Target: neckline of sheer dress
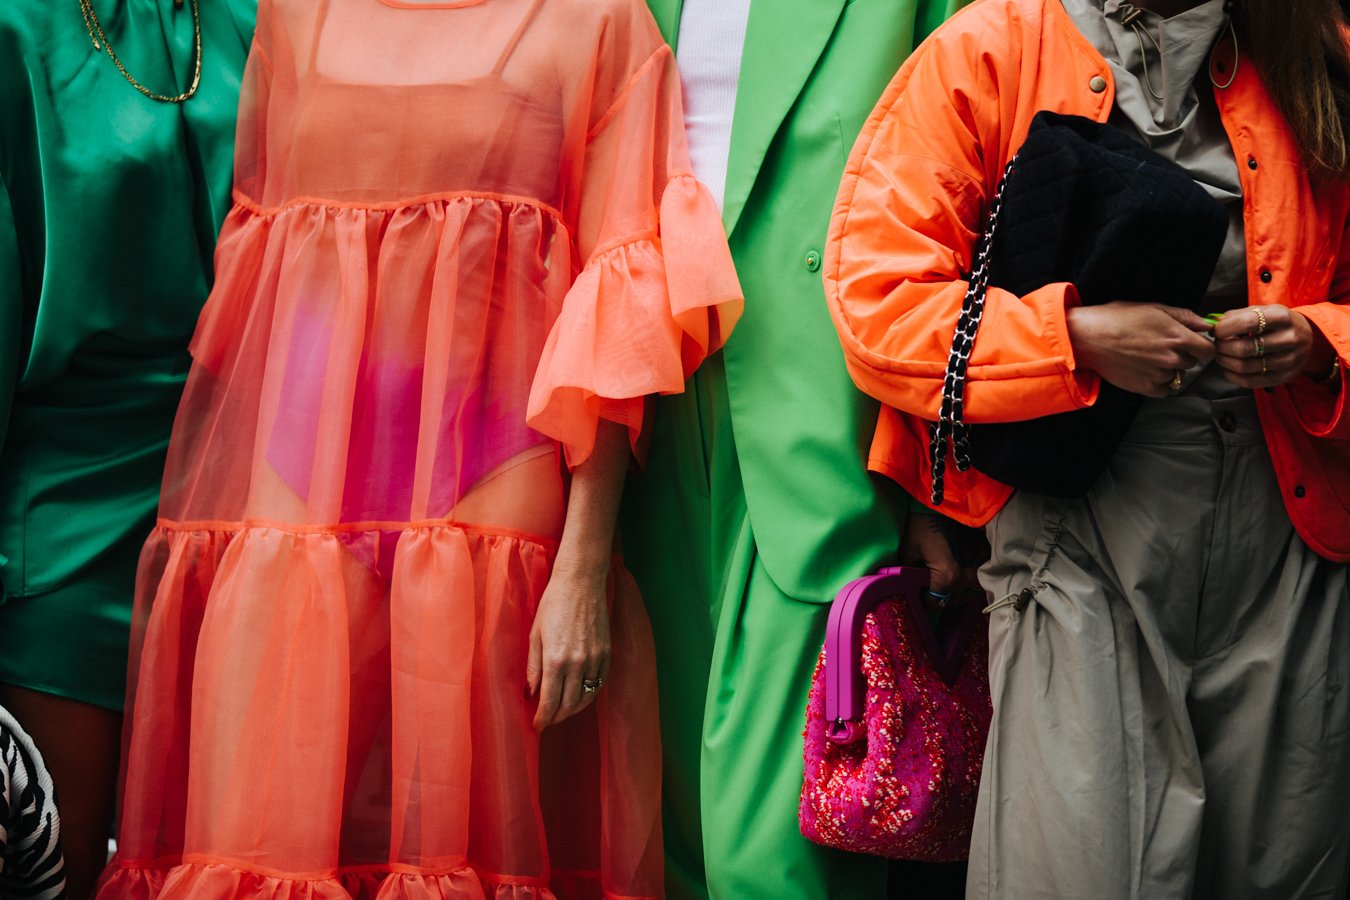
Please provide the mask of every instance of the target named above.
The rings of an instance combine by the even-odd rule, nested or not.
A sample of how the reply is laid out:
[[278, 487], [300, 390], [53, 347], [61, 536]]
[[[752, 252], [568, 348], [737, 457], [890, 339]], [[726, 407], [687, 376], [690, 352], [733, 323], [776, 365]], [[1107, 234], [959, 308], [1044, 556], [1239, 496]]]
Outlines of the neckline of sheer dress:
[[511, 205], [527, 206], [541, 211], [562, 225], [563, 221], [562, 213], [552, 206], [537, 199], [520, 195], [468, 190], [438, 192], [418, 195], [381, 202], [350, 202], [310, 196], [297, 196], [275, 206], [264, 206], [236, 189], [231, 193], [235, 204], [258, 216], [271, 217], [292, 208], [305, 207], [325, 207], [335, 209], [372, 211], [390, 211], [458, 200], [489, 200]]

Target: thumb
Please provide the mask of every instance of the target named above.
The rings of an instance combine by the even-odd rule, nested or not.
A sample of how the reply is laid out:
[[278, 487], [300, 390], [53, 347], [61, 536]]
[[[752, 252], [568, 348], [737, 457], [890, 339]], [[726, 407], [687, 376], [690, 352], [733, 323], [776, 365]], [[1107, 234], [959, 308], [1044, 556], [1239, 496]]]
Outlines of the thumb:
[[1164, 311], [1181, 325], [1195, 332], [1208, 334], [1212, 329], [1211, 323], [1198, 314], [1188, 309], [1164, 306]]
[[930, 574], [929, 590], [935, 593], [950, 594], [956, 586], [960, 573], [954, 559], [929, 559], [926, 564]]

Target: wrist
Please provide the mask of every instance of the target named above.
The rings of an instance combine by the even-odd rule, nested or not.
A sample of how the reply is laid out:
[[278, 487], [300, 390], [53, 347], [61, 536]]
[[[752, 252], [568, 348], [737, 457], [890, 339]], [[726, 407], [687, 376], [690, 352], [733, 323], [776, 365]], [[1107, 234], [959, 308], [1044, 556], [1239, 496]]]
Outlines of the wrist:
[[1339, 357], [1321, 330], [1306, 317], [1296, 311], [1290, 311], [1296, 328], [1307, 329], [1310, 343], [1308, 357], [1301, 373], [1312, 380], [1325, 383], [1335, 380], [1339, 373]]
[[1328, 367], [1320, 373], [1315, 370], [1307, 376], [1316, 383], [1335, 388], [1342, 381], [1343, 370], [1342, 360], [1338, 357], [1334, 357]]
[[612, 557], [608, 552], [601, 554], [595, 551], [583, 551], [572, 552], [559, 551], [552, 568], [552, 577], [593, 585], [603, 584], [607, 581], [612, 563]]
[[1066, 310], [1066, 329], [1077, 368], [1095, 371], [1095, 328], [1098, 311], [1091, 307], [1077, 306]]
[[917, 498], [911, 496], [907, 498], [907, 512], [911, 515], [936, 515], [936, 512]]

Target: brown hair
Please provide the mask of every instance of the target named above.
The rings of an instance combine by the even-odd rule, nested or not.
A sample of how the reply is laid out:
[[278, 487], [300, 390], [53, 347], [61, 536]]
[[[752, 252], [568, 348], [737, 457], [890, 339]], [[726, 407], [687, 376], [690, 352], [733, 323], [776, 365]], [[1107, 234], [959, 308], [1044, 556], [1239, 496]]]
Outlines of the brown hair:
[[1315, 178], [1350, 181], [1350, 57], [1346, 48], [1345, 15], [1338, 0], [1236, 0], [1233, 16], [1243, 49], [1249, 50], [1261, 70], [1266, 85], [1289, 126]]

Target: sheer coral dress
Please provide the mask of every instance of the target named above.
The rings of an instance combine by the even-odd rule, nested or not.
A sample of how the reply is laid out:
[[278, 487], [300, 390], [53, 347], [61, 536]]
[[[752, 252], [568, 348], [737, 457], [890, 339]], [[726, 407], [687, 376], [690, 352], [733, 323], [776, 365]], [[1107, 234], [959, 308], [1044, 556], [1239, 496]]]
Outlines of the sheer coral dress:
[[693, 368], [722, 342], [740, 312], [740, 295], [715, 203], [689, 173], [674, 63], [640, 0], [473, 0], [439, 4], [392, 0], [263, 0], [244, 88], [238, 138], [236, 196], [217, 249], [218, 279], [192, 340], [193, 364], [171, 442], [159, 524], [143, 549], [137, 588], [119, 853], [105, 874], [99, 897], [451, 898], [646, 897], [661, 896], [660, 771], [653, 650], [641, 599], [617, 562], [611, 576], [613, 659], [607, 685], [587, 712], [536, 736], [524, 679], [529, 629], [561, 533], [569, 468], [588, 456], [600, 417], [642, 432], [645, 395], [679, 391]]

